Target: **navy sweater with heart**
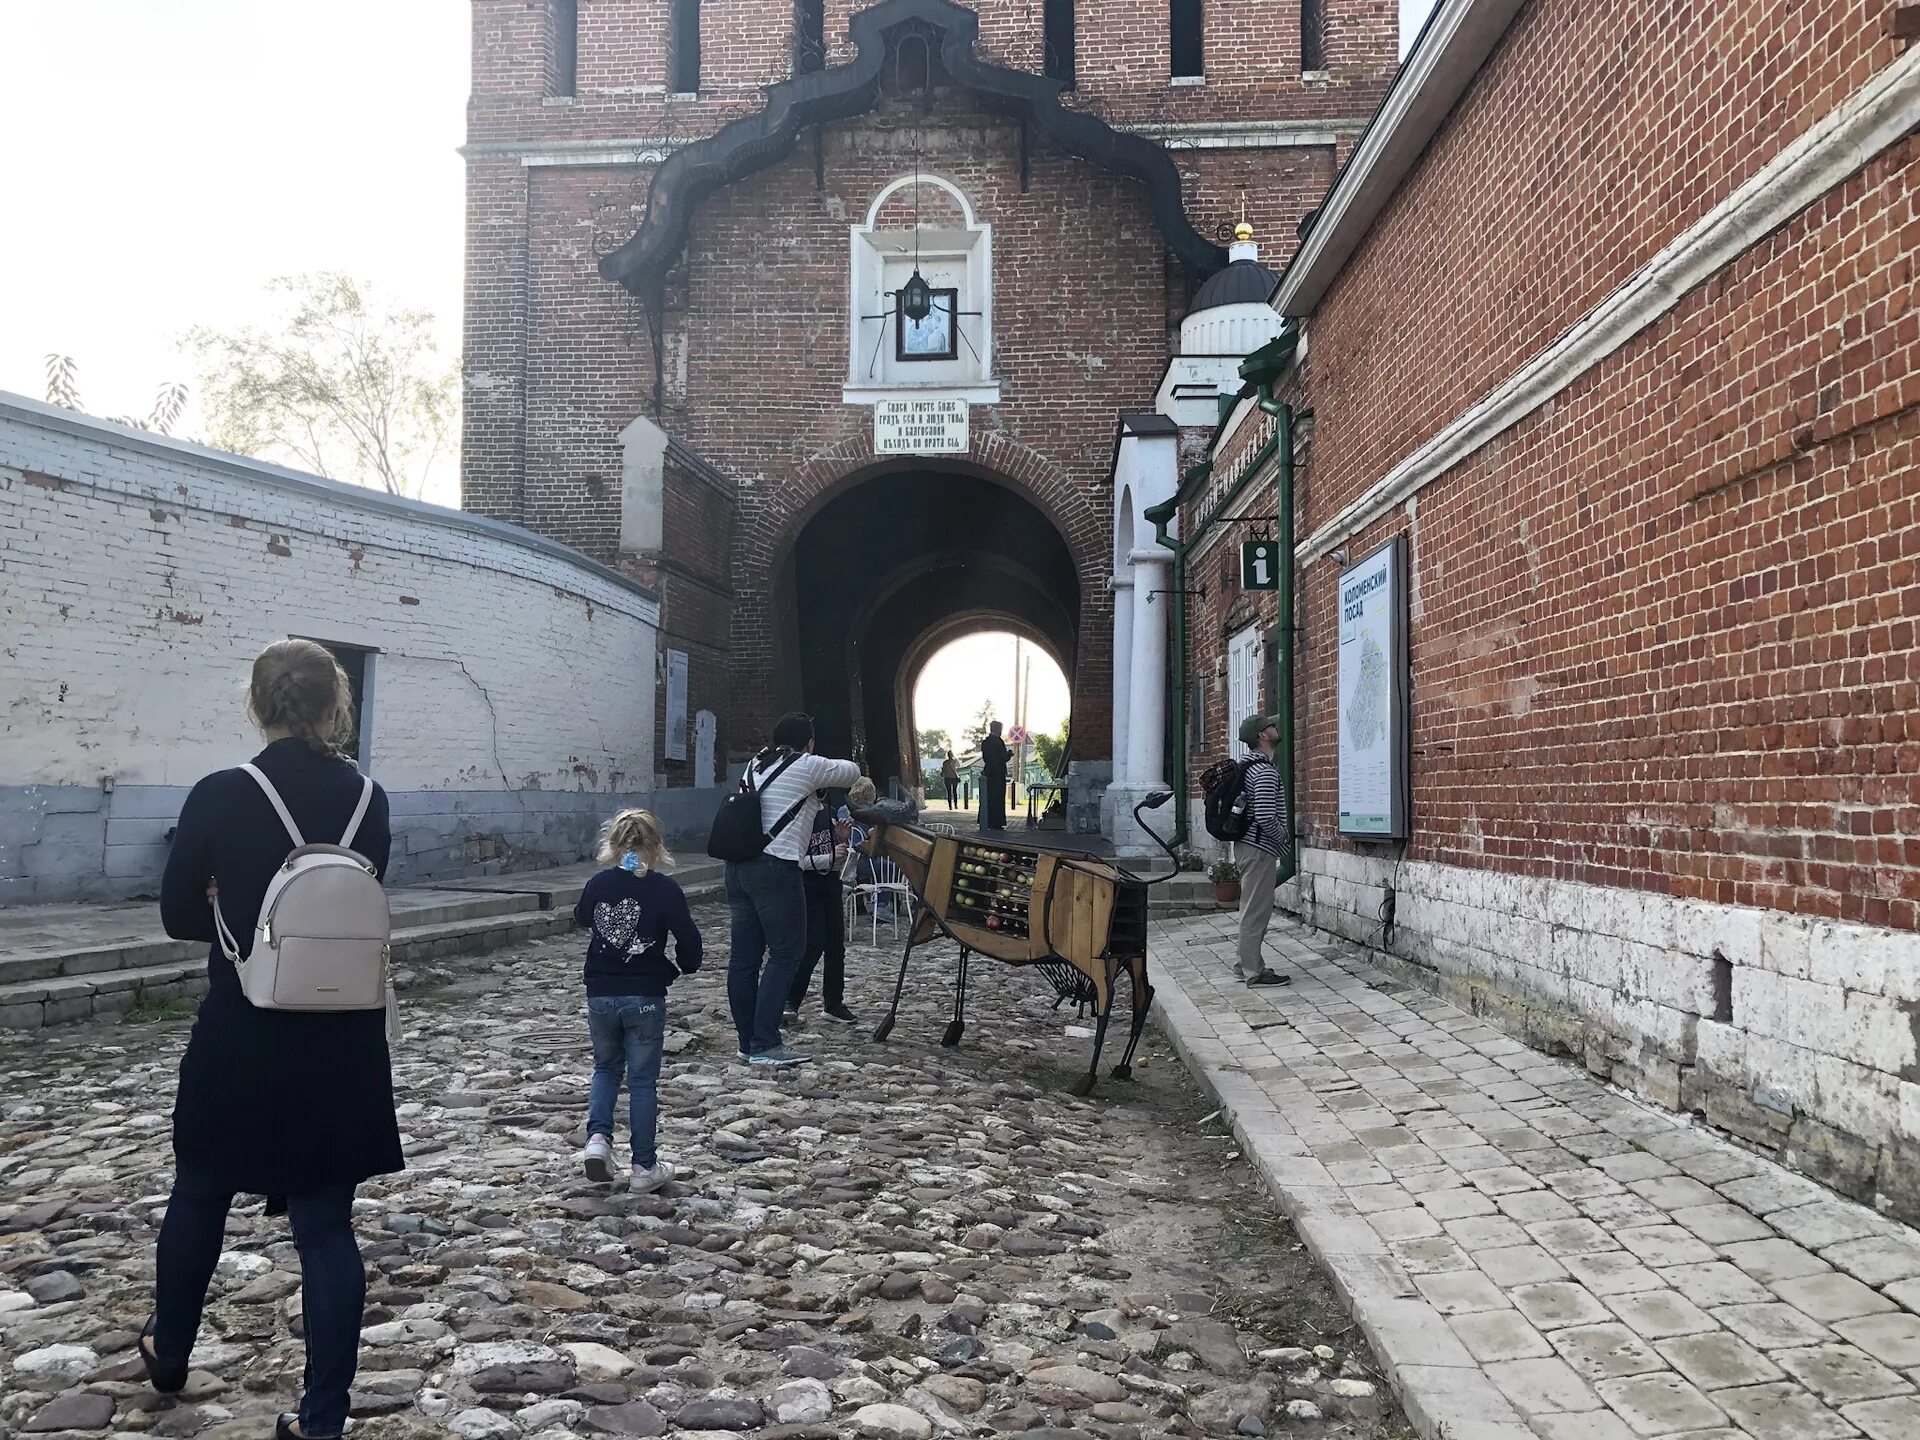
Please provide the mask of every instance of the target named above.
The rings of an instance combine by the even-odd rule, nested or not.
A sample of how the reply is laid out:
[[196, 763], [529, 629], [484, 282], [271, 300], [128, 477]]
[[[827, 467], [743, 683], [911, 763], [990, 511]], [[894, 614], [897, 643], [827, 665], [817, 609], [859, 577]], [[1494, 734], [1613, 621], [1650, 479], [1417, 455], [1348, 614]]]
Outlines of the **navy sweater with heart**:
[[[576, 924], [591, 930], [585, 965], [585, 989], [590, 996], [664, 996], [677, 973], [694, 973], [701, 964], [702, 940], [683, 892], [672, 878], [656, 872], [636, 873], [617, 868], [602, 871], [587, 882], [575, 910]], [[667, 959], [667, 938], [674, 941], [674, 960]]]

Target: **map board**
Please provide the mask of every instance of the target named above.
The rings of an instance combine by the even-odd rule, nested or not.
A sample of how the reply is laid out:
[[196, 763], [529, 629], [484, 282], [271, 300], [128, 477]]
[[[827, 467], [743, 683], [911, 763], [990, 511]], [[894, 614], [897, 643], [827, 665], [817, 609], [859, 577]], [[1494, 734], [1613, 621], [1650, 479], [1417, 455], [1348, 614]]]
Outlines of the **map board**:
[[666, 653], [665, 759], [675, 761], [685, 761], [687, 757], [687, 742], [689, 658], [688, 652], [670, 649]]
[[1339, 577], [1338, 738], [1339, 834], [1356, 838], [1403, 839], [1408, 836], [1408, 781], [1410, 758], [1409, 690], [1406, 624], [1406, 538], [1398, 536], [1342, 571]]

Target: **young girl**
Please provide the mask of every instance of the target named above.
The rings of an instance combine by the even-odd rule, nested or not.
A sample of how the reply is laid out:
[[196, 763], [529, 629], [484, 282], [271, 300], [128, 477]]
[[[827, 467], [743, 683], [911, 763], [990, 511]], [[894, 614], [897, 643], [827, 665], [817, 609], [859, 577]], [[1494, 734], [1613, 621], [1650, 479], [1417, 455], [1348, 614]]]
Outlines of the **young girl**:
[[[700, 968], [703, 945], [682, 890], [664, 871], [672, 866], [657, 818], [646, 810], [622, 810], [603, 828], [598, 860], [605, 868], [588, 882], [575, 909], [576, 924], [592, 930], [585, 963], [588, 1019], [595, 1064], [589, 1103], [588, 1138], [582, 1158], [587, 1177], [602, 1182], [612, 1179], [613, 1112], [624, 1068], [629, 1094], [629, 1122], [632, 1159], [630, 1190], [639, 1193], [655, 1190], [673, 1178], [673, 1167], [656, 1156], [657, 1088], [666, 1022], [665, 992], [677, 974], [692, 974]], [[666, 943], [670, 934], [674, 942], [674, 961], [667, 960]]]

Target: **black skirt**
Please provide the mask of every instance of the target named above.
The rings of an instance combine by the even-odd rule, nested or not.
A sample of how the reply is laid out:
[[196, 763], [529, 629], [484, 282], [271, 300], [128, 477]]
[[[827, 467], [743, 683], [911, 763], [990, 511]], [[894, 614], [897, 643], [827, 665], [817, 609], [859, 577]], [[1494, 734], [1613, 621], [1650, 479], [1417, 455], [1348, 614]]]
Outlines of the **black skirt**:
[[[233, 987], [219, 986], [204, 999], [182, 1061], [173, 1119], [175, 1164], [235, 1193], [282, 1197], [359, 1184], [369, 1177], [405, 1168], [395, 1115], [384, 1011], [313, 1015], [256, 1009]], [[216, 953], [212, 966], [229, 964]]]

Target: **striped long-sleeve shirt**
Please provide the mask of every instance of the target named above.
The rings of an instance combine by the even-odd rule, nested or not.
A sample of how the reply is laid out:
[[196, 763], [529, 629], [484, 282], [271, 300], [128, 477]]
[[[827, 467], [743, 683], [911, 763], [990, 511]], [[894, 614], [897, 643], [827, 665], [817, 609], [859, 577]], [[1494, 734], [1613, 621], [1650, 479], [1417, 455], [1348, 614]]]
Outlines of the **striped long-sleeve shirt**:
[[[768, 856], [797, 863], [804, 850], [820, 800], [819, 791], [849, 787], [861, 777], [858, 763], [803, 753], [760, 790], [762, 827], [770, 833], [796, 801], [802, 801], [793, 819], [773, 835], [764, 853]], [[763, 777], [778, 770], [787, 752], [771, 752], [755, 758], [748, 768], [749, 783], [760, 787]]]
[[1275, 856], [1285, 855], [1291, 848], [1290, 826], [1285, 800], [1275, 767], [1269, 758], [1256, 752], [1245, 764], [1244, 786], [1249, 798], [1253, 823], [1247, 835], [1239, 842]]

